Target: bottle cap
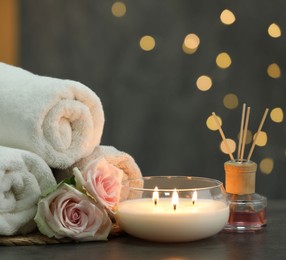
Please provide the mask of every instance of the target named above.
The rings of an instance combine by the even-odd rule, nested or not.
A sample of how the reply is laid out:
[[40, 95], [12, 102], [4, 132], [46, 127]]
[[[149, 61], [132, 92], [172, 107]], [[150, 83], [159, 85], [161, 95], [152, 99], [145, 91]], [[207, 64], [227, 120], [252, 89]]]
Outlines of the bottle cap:
[[225, 178], [226, 192], [229, 193], [241, 195], [244, 194], [250, 194], [255, 193], [255, 180], [256, 176], [257, 164], [251, 161], [243, 160], [236, 160], [234, 161], [229, 161], [225, 162], [224, 166], [225, 172]]

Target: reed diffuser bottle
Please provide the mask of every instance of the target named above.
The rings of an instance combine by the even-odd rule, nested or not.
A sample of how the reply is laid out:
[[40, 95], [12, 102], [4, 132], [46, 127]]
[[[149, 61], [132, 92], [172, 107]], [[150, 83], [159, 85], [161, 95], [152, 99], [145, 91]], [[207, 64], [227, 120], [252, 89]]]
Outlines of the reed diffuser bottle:
[[255, 231], [261, 230], [265, 226], [267, 221], [266, 216], [267, 198], [259, 194], [255, 193], [255, 184], [257, 165], [255, 162], [244, 160], [237, 160], [233, 161], [228, 161], [224, 163], [225, 175], [225, 186], [228, 197], [230, 210], [230, 214], [228, 222], [224, 229], [226, 231], [236, 232]]
[[252, 154], [258, 137], [260, 133], [268, 112], [268, 107], [265, 111], [250, 149], [247, 159], [244, 159], [244, 152], [250, 112], [250, 107], [248, 107], [246, 112], [246, 104], [243, 104], [238, 151], [238, 159], [234, 159], [232, 152], [231, 152], [224, 134], [217, 117], [213, 111], [213, 116], [218, 127], [218, 128], [231, 160], [224, 163], [225, 175], [225, 189], [228, 194], [228, 198], [230, 210], [230, 214], [228, 222], [224, 229], [227, 231], [237, 232], [254, 231], [261, 230], [266, 224], [266, 214], [267, 198], [259, 194], [255, 193], [255, 184], [257, 165], [256, 163], [250, 160]]

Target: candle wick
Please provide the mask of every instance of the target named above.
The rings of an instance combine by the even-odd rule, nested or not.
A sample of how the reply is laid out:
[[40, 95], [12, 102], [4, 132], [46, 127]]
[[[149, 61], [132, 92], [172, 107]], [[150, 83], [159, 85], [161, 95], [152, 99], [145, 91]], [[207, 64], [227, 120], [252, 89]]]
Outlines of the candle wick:
[[194, 201], [193, 199], [192, 204], [195, 205], [195, 200]]
[[176, 210], [177, 206], [178, 205], [174, 204], [173, 205], [174, 212]]
[[158, 200], [156, 199], [154, 199], [154, 205], [157, 205]]

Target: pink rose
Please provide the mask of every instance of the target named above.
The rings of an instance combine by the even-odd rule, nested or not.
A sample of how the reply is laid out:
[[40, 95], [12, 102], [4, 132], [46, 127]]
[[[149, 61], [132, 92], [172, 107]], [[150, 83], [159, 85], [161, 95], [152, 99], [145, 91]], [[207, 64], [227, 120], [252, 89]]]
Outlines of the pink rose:
[[79, 189], [83, 188], [91, 196], [105, 207], [110, 210], [114, 209], [114, 207], [118, 204], [120, 197], [121, 184], [123, 173], [123, 171], [109, 163], [103, 158], [98, 158], [90, 163], [84, 168], [81, 173], [76, 167], [74, 171], [75, 180]]
[[35, 220], [41, 233], [50, 237], [60, 238], [67, 237], [80, 241], [106, 240], [108, 235], [110, 232], [112, 224], [108, 215], [102, 207], [95, 204], [84, 194], [71, 186], [64, 183], [54, 191], [39, 201], [37, 213], [35, 217]]

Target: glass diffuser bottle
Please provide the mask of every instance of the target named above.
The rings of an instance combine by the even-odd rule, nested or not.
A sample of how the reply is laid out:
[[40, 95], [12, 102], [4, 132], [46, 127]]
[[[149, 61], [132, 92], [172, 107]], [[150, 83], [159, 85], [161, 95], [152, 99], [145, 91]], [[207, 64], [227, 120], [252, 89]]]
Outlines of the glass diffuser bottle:
[[230, 211], [229, 219], [227, 224], [224, 228], [225, 231], [236, 232], [256, 231], [260, 230], [265, 226], [267, 221], [266, 216], [267, 198], [259, 194], [255, 193], [255, 184], [257, 165], [255, 162], [248, 160], [231, 160], [224, 163], [225, 175], [225, 186], [228, 196]]

